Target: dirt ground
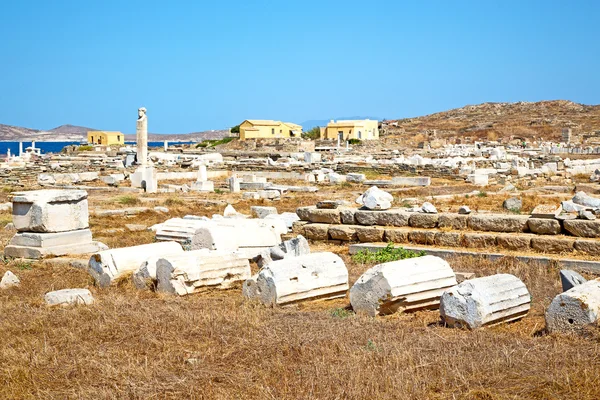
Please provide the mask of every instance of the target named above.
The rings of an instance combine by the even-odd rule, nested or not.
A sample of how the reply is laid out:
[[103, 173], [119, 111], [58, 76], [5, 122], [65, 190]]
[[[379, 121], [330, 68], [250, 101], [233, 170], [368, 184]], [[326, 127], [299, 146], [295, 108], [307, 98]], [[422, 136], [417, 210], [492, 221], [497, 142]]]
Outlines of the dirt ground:
[[[476, 331], [452, 329], [442, 326], [438, 310], [371, 318], [352, 314], [348, 299], [310, 303], [274, 309], [243, 300], [240, 287], [225, 291], [213, 291], [182, 298], [135, 290], [127, 278], [109, 289], [98, 289], [85, 271], [48, 262], [34, 263], [4, 260], [0, 265], [0, 274], [9, 269], [21, 278], [21, 286], [0, 292], [0, 398], [9, 399], [471, 399], [600, 399], [600, 331], [595, 326], [578, 335], [548, 335], [544, 330], [544, 310], [560, 289], [557, 269], [506, 260], [494, 263], [458, 257], [450, 262], [454, 270], [475, 272], [479, 277], [503, 271], [521, 277], [532, 294], [532, 311], [521, 321]], [[94, 237], [114, 248], [152, 242], [152, 232], [128, 232], [125, 223], [150, 225], [187, 214], [206, 215], [222, 212], [226, 204], [216, 202], [230, 200], [239, 212], [249, 213], [249, 206], [262, 203], [242, 201], [225, 193], [205, 195], [132, 195], [90, 192], [90, 208], [108, 209], [158, 205], [170, 207], [170, 214], [147, 212], [131, 217], [90, 217]], [[357, 185], [324, 188], [317, 194], [293, 194], [274, 204], [280, 212], [294, 211], [297, 206], [314, 204], [318, 199], [352, 199], [362, 191]], [[92, 306], [50, 309], [42, 303], [45, 292], [72, 287], [90, 288], [97, 302]], [[348, 255], [347, 246], [320, 244], [311, 246], [313, 251], [334, 251], [346, 261], [352, 284], [370, 265], [356, 264]], [[471, 196], [472, 207], [500, 211], [503, 196]], [[5, 245], [13, 233], [0, 228], [0, 241]], [[448, 203], [448, 208], [459, 207], [462, 197]], [[1, 214], [3, 224], [10, 221], [10, 214]]]

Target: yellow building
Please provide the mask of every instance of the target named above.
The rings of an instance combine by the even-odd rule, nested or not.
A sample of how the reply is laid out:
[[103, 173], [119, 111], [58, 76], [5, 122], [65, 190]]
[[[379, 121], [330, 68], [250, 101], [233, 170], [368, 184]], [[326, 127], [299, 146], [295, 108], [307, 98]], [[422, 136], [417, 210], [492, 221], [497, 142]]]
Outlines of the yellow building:
[[87, 135], [87, 139], [88, 143], [92, 144], [105, 145], [115, 145], [124, 144], [124, 136], [121, 132], [103, 131], [88, 131]]
[[240, 126], [240, 140], [260, 138], [280, 138], [301, 137], [302, 131], [302, 126], [293, 123], [269, 120], [245, 120]]
[[379, 139], [379, 134], [378, 121], [366, 119], [364, 120], [340, 120], [336, 121], [332, 120], [328, 123], [326, 127], [321, 129], [321, 139], [331, 139], [345, 141], [350, 139], [369, 140], [375, 140]]

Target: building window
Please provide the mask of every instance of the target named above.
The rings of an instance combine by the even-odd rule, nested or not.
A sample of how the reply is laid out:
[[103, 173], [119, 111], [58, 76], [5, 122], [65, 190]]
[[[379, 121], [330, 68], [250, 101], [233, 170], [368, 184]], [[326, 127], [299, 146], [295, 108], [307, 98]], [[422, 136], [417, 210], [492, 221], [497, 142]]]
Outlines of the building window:
[[276, 129], [272, 128], [272, 134], [275, 134], [275, 130]]
[[358, 131], [358, 139], [359, 139], [363, 138], [361, 136], [361, 131]]
[[117, 141], [120, 142], [120, 135], [117, 135]]
[[91, 143], [94, 144], [94, 138], [95, 137], [91, 136]]

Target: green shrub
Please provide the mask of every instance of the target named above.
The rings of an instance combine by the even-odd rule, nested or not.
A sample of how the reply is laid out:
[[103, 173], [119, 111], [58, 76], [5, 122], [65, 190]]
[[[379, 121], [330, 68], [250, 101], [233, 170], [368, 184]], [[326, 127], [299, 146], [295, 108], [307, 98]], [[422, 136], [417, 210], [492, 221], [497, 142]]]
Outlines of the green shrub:
[[240, 132], [240, 125], [235, 125], [237, 126], [232, 127], [230, 130], [231, 133], [235, 133], [239, 134]]
[[488, 196], [487, 192], [483, 191], [480, 191], [477, 195], [478, 197], [483, 198]]
[[348, 141], [350, 145], [357, 145], [361, 144], [361, 140], [360, 139], [352, 138], [354, 139], [349, 139]]
[[129, 195], [123, 195], [125, 196], [121, 196], [116, 199], [117, 203], [124, 205], [135, 205], [139, 203], [139, 199], [136, 197]]
[[404, 259], [420, 257], [425, 255], [425, 251], [414, 252], [416, 251], [407, 250], [402, 247], [395, 248], [393, 243], [389, 242], [386, 247], [376, 251], [364, 250], [360, 251], [352, 256], [353, 261], [363, 264], [374, 263], [382, 263]]
[[77, 151], [90, 151], [94, 149], [95, 148], [91, 145], [82, 145], [77, 148]]
[[332, 317], [343, 319], [347, 318], [353, 315], [353, 312], [350, 311], [344, 308], [337, 308], [329, 311]]
[[235, 139], [234, 137], [227, 137], [217, 140], [213, 139], [207, 140], [202, 141], [202, 142], [197, 144], [195, 148], [200, 148], [215, 147], [215, 146], [228, 143]]

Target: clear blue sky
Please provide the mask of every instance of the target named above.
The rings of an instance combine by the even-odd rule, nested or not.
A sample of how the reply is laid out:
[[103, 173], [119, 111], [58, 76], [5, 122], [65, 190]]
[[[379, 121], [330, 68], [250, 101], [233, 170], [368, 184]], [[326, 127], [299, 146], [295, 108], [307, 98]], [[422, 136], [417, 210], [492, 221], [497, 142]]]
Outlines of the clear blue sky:
[[600, 103], [600, 1], [418, 1], [288, 0], [270, 1], [232, 0], [228, 1], [46, 0], [42, 1], [0, 0], [0, 123], [45, 129], [68, 123], [100, 129], [134, 132], [138, 106], [148, 108], [149, 130], [156, 133], [182, 133], [227, 127], [248, 119], [275, 119], [295, 122], [355, 115], [368, 115], [391, 119], [416, 116], [481, 102], [562, 99], [591, 104]]

